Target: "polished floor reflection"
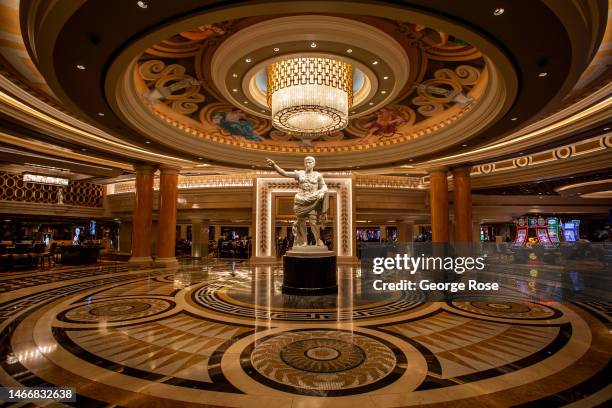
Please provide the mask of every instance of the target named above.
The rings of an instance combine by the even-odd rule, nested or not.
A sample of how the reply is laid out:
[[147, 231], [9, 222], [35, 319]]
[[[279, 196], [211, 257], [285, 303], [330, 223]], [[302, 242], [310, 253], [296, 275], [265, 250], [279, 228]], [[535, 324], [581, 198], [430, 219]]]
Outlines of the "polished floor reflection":
[[278, 266], [250, 266], [244, 263], [223, 261], [206, 264], [184, 264], [172, 270], [107, 263], [90, 267], [72, 267], [43, 272], [24, 272], [0, 276], [0, 306], [2, 341], [0, 380], [4, 386], [76, 386], [78, 406], [164, 406], [309, 407], [486, 406], [497, 407], [603, 406], [611, 397], [611, 308], [609, 303], [538, 303], [522, 301], [459, 300], [448, 302], [428, 302], [418, 295], [367, 293], [358, 268], [340, 267], [339, 295], [319, 297], [299, 297], [280, 294], [282, 271]]

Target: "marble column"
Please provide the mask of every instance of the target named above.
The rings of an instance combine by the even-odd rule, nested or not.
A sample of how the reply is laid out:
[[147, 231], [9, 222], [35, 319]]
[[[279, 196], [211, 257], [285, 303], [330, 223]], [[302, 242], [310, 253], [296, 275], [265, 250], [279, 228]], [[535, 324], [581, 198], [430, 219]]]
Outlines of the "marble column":
[[480, 222], [476, 221], [472, 222], [472, 242], [480, 242]]
[[438, 168], [430, 171], [430, 207], [431, 215], [432, 237], [432, 242], [437, 243], [449, 243], [449, 221], [448, 198], [447, 168]]
[[415, 228], [414, 222], [410, 221], [403, 221], [398, 224], [398, 242], [414, 242], [414, 226]]
[[200, 219], [192, 219], [192, 257], [197, 258], [207, 258], [209, 251], [209, 221]]
[[465, 167], [455, 168], [452, 171], [453, 176], [454, 198], [454, 213], [455, 235], [455, 242], [460, 243], [467, 243], [472, 242], [472, 207], [470, 165]]
[[129, 253], [131, 248], [132, 242], [132, 238], [133, 226], [131, 222], [120, 222], [119, 226], [119, 230], [118, 245], [117, 250], [118, 252]]
[[179, 238], [182, 239], [187, 239], [187, 227], [188, 226], [180, 224], [182, 225], [179, 225], [180, 231]]
[[177, 260], [175, 256], [176, 234], [177, 203], [178, 193], [178, 177], [180, 169], [167, 167], [162, 167], [160, 170], [160, 180], [159, 197], [157, 237], [157, 251], [156, 263], [160, 263], [167, 265], [177, 264]]
[[155, 167], [142, 164], [141, 166], [134, 166], [136, 173], [136, 191], [134, 203], [133, 223], [132, 234], [132, 254], [129, 261], [132, 262], [144, 263], [152, 261], [151, 254], [151, 239], [152, 223], [153, 201], [153, 188]]

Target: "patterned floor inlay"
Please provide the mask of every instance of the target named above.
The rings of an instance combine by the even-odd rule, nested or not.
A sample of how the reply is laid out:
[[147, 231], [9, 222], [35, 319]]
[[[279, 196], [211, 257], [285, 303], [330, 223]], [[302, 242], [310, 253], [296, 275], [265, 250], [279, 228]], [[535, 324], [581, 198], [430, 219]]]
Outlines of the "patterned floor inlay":
[[418, 294], [380, 294], [373, 297], [365, 291], [358, 271], [347, 267], [340, 274], [339, 295], [319, 297], [286, 296], [279, 291], [283, 272], [276, 267], [250, 267], [246, 264], [219, 261], [205, 264], [191, 263], [172, 269], [145, 268], [122, 264], [110, 270], [106, 265], [47, 271], [39, 277], [33, 272], [2, 280], [0, 310], [0, 382], [5, 386], [76, 386], [78, 406], [147, 406], [315, 407], [488, 406], [604, 406], [612, 399], [611, 372], [611, 305], [603, 302], [580, 303], [532, 302], [509, 299], [459, 299], [449, 302], [428, 302]]
[[259, 340], [256, 345], [252, 343], [243, 352], [241, 358], [245, 371], [250, 372], [257, 371], [255, 378], [274, 388], [300, 394], [313, 395], [312, 390], [319, 396], [321, 391], [338, 391], [324, 393], [328, 396], [356, 394], [382, 387], [395, 380], [405, 371], [406, 357], [396, 348], [380, 339], [353, 332], [333, 330], [293, 330], [270, 336]]

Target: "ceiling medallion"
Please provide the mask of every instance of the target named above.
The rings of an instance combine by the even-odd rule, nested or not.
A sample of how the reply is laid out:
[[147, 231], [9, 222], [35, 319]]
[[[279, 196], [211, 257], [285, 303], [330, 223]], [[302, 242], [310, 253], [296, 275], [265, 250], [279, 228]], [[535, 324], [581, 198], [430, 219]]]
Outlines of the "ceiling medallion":
[[353, 103], [353, 66], [343, 61], [322, 57], [299, 57], [278, 61], [269, 65], [267, 69], [267, 102], [272, 111], [272, 119], [274, 127], [301, 139], [310, 139], [342, 130], [348, 125], [348, 112]]

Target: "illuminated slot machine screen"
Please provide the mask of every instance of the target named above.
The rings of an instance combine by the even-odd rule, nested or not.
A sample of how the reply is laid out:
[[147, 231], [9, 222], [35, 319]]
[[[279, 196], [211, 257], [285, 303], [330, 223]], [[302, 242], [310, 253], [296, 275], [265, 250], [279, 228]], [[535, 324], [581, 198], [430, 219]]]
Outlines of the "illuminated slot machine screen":
[[550, 218], [547, 220], [548, 228], [548, 234], [549, 238], [552, 243], [558, 243], [560, 242], [559, 235], [559, 226], [558, 219], [556, 218]]
[[552, 243], [549, 237], [547, 228], [536, 228], [536, 233], [539, 241], [541, 245], [546, 246], [552, 246]]
[[518, 229], [517, 230], [517, 234], [516, 238], [514, 242], [514, 246], [518, 247], [522, 247], [525, 243], [527, 236], [527, 232], [529, 231], [525, 228], [520, 228]]
[[566, 222], [568, 223], [564, 223], [564, 237], [566, 242], [576, 242], [578, 238], [577, 239], [576, 229], [577, 231], [576, 225], [572, 222]]

